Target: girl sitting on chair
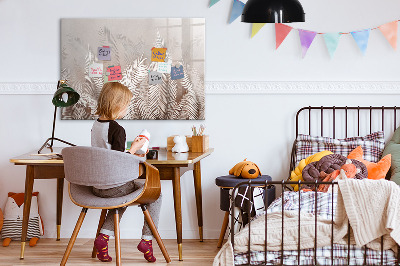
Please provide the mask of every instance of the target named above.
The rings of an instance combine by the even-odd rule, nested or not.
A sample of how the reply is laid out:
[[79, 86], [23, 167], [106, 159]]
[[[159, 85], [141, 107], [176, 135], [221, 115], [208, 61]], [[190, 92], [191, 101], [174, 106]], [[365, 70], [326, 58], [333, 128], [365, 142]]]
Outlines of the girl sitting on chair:
[[[114, 120], [122, 118], [127, 114], [129, 105], [133, 96], [131, 91], [125, 86], [117, 82], [109, 82], [104, 85], [100, 94], [96, 114], [100, 116], [93, 124], [91, 132], [91, 146], [98, 147], [125, 152], [126, 134], [124, 128]], [[109, 237], [114, 235], [114, 222], [113, 216], [116, 210], [108, 210], [106, 218], [99, 235], [94, 242], [98, 259], [105, 262], [109, 262], [113, 260], [108, 253], [108, 245]], [[119, 197], [127, 195], [141, 188], [144, 183], [135, 182], [136, 177], [132, 177], [132, 181], [115, 187], [93, 187], [93, 194], [100, 197], [106, 198]], [[137, 245], [138, 250], [144, 253], [144, 258], [151, 263], [157, 261], [153, 254], [152, 243], [152, 233], [148, 224], [145, 220], [142, 232], [142, 241]], [[160, 193], [160, 197], [154, 202], [147, 205], [150, 214], [156, 226], [158, 226], [159, 217], [162, 198]], [[143, 146], [146, 141], [144, 138], [136, 138], [133, 142], [128, 152], [136, 156], [142, 157], [146, 156], [145, 154], [139, 155], [135, 153]], [[117, 209], [121, 219], [126, 207]], [[139, 159], [137, 167], [139, 167]]]

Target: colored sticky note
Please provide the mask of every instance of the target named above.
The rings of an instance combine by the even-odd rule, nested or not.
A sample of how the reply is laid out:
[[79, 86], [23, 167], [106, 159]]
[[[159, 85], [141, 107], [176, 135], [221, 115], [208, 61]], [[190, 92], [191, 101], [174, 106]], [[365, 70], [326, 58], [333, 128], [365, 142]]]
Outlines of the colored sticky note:
[[99, 63], [94, 63], [90, 65], [89, 66], [89, 77], [102, 77], [103, 75], [103, 64]]
[[157, 72], [164, 73], [170, 73], [171, 71], [171, 65], [170, 63], [160, 62], [158, 64]]
[[175, 66], [171, 68], [171, 80], [183, 79], [184, 78], [184, 74], [183, 67], [182, 65], [180, 66]]
[[165, 61], [166, 53], [167, 48], [156, 48], [154, 47], [150, 50], [152, 51], [151, 60], [151, 61], [156, 62], [163, 62]]
[[149, 74], [149, 84], [152, 85], [158, 84], [162, 83], [162, 74], [158, 72], [154, 71], [150, 71]]
[[107, 68], [107, 72], [111, 73], [108, 76], [108, 81], [122, 80], [122, 75], [121, 66], [110, 66], [108, 67]]
[[110, 61], [111, 59], [111, 48], [108, 46], [104, 46], [102, 47], [98, 47], [98, 60]]

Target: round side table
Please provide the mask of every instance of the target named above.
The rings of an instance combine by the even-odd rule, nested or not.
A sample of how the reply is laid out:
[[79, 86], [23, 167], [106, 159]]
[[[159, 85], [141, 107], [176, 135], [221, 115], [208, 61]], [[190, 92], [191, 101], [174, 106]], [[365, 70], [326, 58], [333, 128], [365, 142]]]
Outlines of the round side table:
[[[229, 220], [230, 210], [230, 190], [240, 183], [248, 181], [251, 179], [247, 179], [230, 175], [226, 176], [221, 176], [216, 178], [215, 181], [216, 185], [220, 187], [220, 209], [225, 212], [225, 214], [217, 247], [220, 248], [224, 239]], [[274, 201], [275, 197], [275, 187], [271, 186], [268, 190], [267, 206]], [[265, 182], [266, 180], [273, 181], [271, 177], [267, 175], [262, 175], [250, 181], [261, 181]]]

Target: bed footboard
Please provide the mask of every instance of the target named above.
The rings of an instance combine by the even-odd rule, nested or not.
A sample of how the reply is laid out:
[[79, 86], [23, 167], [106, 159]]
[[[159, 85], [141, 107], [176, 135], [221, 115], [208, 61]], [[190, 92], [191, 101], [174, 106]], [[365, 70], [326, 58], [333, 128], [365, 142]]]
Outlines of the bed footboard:
[[[253, 221], [249, 218], [248, 225], [248, 233], [247, 254], [242, 253], [241, 255], [247, 257], [247, 263], [239, 265], [286, 265], [284, 253], [285, 251], [285, 244], [284, 240], [285, 224], [284, 216], [285, 210], [285, 191], [288, 191], [286, 185], [298, 184], [299, 186], [304, 185], [313, 185], [313, 190], [308, 193], [312, 193], [315, 218], [314, 228], [315, 226], [313, 254], [312, 256], [312, 249], [306, 252], [301, 249], [301, 232], [300, 228], [301, 220], [301, 204], [303, 192], [300, 190], [296, 192], [290, 192], [298, 195], [298, 221], [297, 250], [290, 251], [297, 256], [297, 261], [291, 261], [289, 265], [321, 265], [317, 257], [317, 250], [318, 234], [317, 230], [318, 196], [318, 187], [321, 185], [331, 185], [333, 193], [324, 193], [331, 198], [329, 205], [331, 233], [330, 246], [330, 258], [325, 258], [326, 265], [355, 265], [351, 263], [351, 251], [353, 247], [350, 242], [350, 224], [348, 224], [347, 239], [347, 258], [344, 258], [342, 251], [341, 257], [337, 258], [335, 254], [334, 231], [334, 199], [335, 195], [334, 191], [339, 187], [337, 181], [329, 182], [320, 182], [284, 181], [254, 181], [250, 180], [239, 184], [232, 191], [233, 196], [239, 187], [247, 186], [252, 187], [257, 187], [265, 190], [266, 199], [268, 196], [268, 187], [274, 184], [277, 188], [280, 186], [282, 190], [281, 198], [275, 199], [281, 201], [281, 210], [282, 214], [281, 225], [281, 237], [280, 250], [274, 253], [280, 252], [279, 261], [275, 260], [272, 261], [268, 260], [269, 255], [268, 244], [268, 215], [272, 215], [267, 212], [267, 202], [264, 203], [265, 211], [265, 221], [264, 230], [265, 236], [264, 250], [257, 253], [264, 252], [263, 261], [258, 260], [256, 261], [252, 260], [252, 249], [251, 251], [252, 237], [251, 230]], [[390, 261], [387, 257], [387, 254], [384, 252], [383, 237], [381, 237], [380, 246], [382, 250], [376, 252], [381, 257], [374, 257], [374, 264], [369, 264], [367, 256], [367, 247], [363, 246], [360, 250], [363, 254], [363, 262], [359, 264], [359, 258], [357, 265], [400, 265], [400, 252], [397, 253], [396, 257], [392, 256]], [[233, 249], [235, 250], [234, 218], [235, 216], [234, 199], [232, 196], [231, 205], [231, 226], [230, 239]], [[306, 255], [309, 263], [306, 264], [300, 259]], [[250, 198], [252, 198], [252, 188], [250, 191]]]

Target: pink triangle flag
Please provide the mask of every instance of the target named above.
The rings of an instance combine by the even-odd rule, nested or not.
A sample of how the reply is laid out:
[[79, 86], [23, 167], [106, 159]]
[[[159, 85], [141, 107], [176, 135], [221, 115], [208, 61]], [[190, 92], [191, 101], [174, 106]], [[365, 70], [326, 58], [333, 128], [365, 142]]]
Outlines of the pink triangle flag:
[[300, 43], [301, 41], [302, 51], [302, 57], [304, 58], [315, 37], [317, 33], [317, 32], [310, 31], [299, 29]]
[[278, 48], [290, 32], [292, 29], [293, 28], [284, 24], [279, 23], [275, 23], [276, 39], [276, 49], [278, 49]]
[[398, 21], [392, 21], [394, 22], [387, 23], [378, 27], [393, 48], [395, 51], [397, 47], [397, 37], [398, 25]]

